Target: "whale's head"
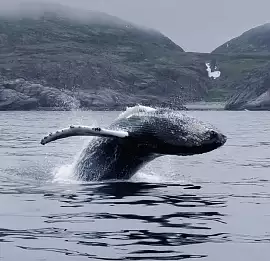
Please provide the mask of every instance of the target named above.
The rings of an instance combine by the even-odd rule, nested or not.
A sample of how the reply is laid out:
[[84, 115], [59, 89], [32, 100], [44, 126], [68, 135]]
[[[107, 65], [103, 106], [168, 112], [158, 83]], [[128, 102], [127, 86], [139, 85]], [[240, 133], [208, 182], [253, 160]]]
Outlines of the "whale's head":
[[186, 114], [176, 111], [161, 109], [144, 116], [140, 115], [143, 122], [140, 132], [141, 138], [143, 137], [141, 146], [145, 149], [148, 149], [152, 152], [161, 155], [179, 155], [183, 156], [206, 153], [214, 150], [224, 145], [227, 139], [227, 137], [216, 128], [213, 126]]
[[157, 153], [161, 154], [176, 155], [182, 155], [180, 156], [199, 154], [206, 153], [214, 150], [224, 145], [227, 139], [227, 137], [216, 128], [213, 126], [195, 118], [186, 114], [180, 112], [172, 111], [161, 110], [159, 114], [156, 114], [156, 119], [155, 119], [157, 131], [154, 135], [156, 144], [153, 144]]

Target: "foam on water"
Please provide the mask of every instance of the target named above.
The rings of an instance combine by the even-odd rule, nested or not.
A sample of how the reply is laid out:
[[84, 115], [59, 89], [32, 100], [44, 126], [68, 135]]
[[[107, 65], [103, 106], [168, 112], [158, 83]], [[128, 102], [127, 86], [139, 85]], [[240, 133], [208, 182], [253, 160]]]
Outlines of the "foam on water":
[[187, 179], [182, 176], [177, 175], [177, 178], [175, 177], [176, 175], [174, 174], [178, 174], [180, 173], [166, 171], [161, 174], [158, 173], [162, 173], [151, 169], [147, 168], [148, 169], [143, 169], [137, 172], [130, 180], [132, 182], [142, 182], [146, 183], [165, 184], [176, 184], [174, 183], [181, 184], [185, 184], [189, 183]]
[[131, 181], [138, 182], [155, 183], [163, 183], [164, 181], [164, 177], [162, 177], [153, 172], [149, 171], [150, 172], [142, 171], [138, 171], [131, 179]]
[[53, 182], [62, 183], [76, 183], [76, 180], [73, 174], [74, 166], [74, 164], [68, 164], [64, 165], [58, 166], [53, 169], [53, 176], [54, 174]]
[[82, 148], [74, 157], [71, 164], [66, 164], [55, 167], [52, 172], [53, 172], [53, 182], [62, 183], [68, 183], [77, 184], [82, 183], [82, 181], [78, 181], [75, 176], [75, 170], [76, 164], [80, 157], [82, 152], [86, 148], [93, 138], [94, 137], [90, 137], [86, 139], [85, 140], [82, 147]]

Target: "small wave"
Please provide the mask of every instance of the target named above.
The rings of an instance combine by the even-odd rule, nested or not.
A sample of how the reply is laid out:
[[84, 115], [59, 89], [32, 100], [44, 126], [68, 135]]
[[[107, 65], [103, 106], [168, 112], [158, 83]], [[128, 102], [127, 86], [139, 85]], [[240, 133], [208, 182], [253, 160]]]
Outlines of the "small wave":
[[160, 176], [153, 172], [148, 172], [138, 171], [131, 179], [131, 181], [138, 182], [155, 183], [162, 183], [163, 181], [163, 177]]

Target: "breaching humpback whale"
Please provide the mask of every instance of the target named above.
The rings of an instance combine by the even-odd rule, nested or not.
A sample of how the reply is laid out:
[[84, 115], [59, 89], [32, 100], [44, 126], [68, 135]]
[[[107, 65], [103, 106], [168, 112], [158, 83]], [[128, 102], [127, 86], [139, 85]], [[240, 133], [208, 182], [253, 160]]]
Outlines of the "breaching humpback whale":
[[80, 126], [74, 126], [49, 134], [40, 141], [43, 145], [56, 140], [73, 136], [96, 136], [82, 152], [75, 166], [75, 173], [78, 178], [87, 181], [93, 181], [111, 179], [127, 179], [134, 175], [144, 165], [158, 157], [166, 155], [176, 155], [183, 156], [206, 153], [214, 150], [222, 146], [226, 141], [226, 136], [213, 127], [195, 118], [174, 110], [159, 108], [152, 108], [138, 105], [134, 107], [129, 108], [124, 112], [107, 128]]

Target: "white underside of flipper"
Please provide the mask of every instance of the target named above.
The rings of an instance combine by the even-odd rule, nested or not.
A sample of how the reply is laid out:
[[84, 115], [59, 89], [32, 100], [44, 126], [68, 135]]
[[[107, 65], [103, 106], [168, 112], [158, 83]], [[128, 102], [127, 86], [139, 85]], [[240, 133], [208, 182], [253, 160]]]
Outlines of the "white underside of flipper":
[[[116, 130], [118, 131], [99, 128], [94, 128], [87, 126], [71, 126], [68, 128], [66, 128], [50, 134], [46, 136], [41, 140], [41, 144], [44, 145], [51, 142], [56, 140], [74, 136], [92, 136], [107, 137], [124, 138], [129, 136], [129, 133], [126, 131]], [[127, 119], [132, 116], [135, 115], [142, 116], [145, 114], [156, 111], [156, 110], [157, 109], [146, 106], [139, 105], [132, 107], [127, 107], [126, 111], [122, 112], [118, 117], [118, 119]]]
[[67, 128], [54, 132], [56, 133], [51, 133], [43, 138], [41, 141], [41, 144], [44, 145], [48, 143], [56, 140], [74, 136], [92, 136], [107, 137], [111, 137], [124, 138], [129, 136], [129, 133], [125, 131], [121, 131], [109, 130], [101, 128], [94, 128], [87, 126], [69, 126], [71, 127]]

